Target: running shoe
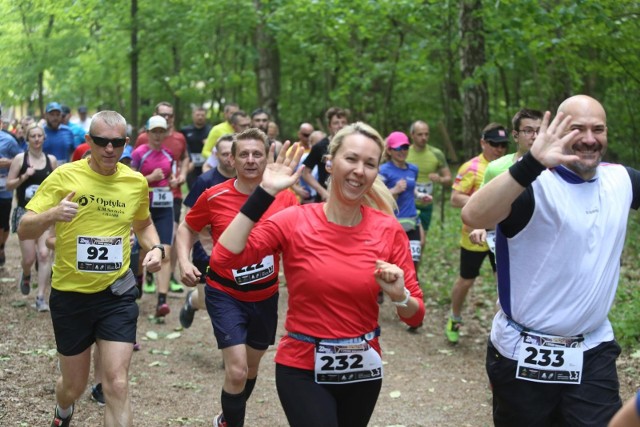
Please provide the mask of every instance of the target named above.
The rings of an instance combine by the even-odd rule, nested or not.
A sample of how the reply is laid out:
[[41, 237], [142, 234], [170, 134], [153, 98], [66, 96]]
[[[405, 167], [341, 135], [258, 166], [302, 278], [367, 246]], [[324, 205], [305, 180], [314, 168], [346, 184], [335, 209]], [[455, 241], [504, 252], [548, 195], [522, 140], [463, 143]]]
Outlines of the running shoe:
[[459, 341], [459, 328], [462, 323], [461, 321], [457, 321], [449, 317], [445, 330], [445, 334], [449, 342], [455, 344]]
[[176, 293], [182, 293], [184, 290], [183, 285], [176, 280], [173, 276], [171, 276], [170, 283], [170, 291]]
[[58, 407], [57, 404], [54, 413], [54, 418], [51, 424], [51, 427], [68, 427], [70, 426], [70, 422], [72, 418], [74, 409], [72, 405], [72, 410], [71, 415], [65, 418], [60, 417], [58, 413]]
[[145, 283], [142, 286], [144, 294], [145, 293], [152, 294], [156, 293], [156, 285], [154, 281], [153, 276], [151, 273], [147, 272], [146, 277]]
[[170, 313], [170, 308], [168, 304], [167, 303], [157, 304], [156, 312], [155, 316], [159, 318], [159, 317], [163, 317]]
[[192, 324], [196, 310], [191, 306], [190, 300], [193, 290], [190, 290], [187, 294], [185, 299], [185, 303], [181, 309], [179, 316], [180, 323], [184, 329], [188, 329]]
[[422, 327], [422, 324], [421, 324], [416, 327], [410, 326], [407, 329], [407, 331], [410, 333], [417, 333], [419, 328]]
[[103, 384], [99, 383], [92, 387], [90, 396], [91, 400], [95, 401], [99, 406], [103, 406], [105, 405], [105, 401], [104, 394], [102, 389], [102, 385]]
[[20, 281], [20, 289], [22, 294], [27, 296], [30, 292], [31, 287], [30, 284], [30, 275], [26, 276], [22, 273], [21, 272]]
[[213, 426], [216, 427], [227, 427], [227, 422], [225, 421], [223, 413], [219, 413], [221, 414], [216, 415], [213, 420]]
[[50, 309], [43, 297], [36, 297], [35, 307], [38, 312], [48, 312], [51, 310]]

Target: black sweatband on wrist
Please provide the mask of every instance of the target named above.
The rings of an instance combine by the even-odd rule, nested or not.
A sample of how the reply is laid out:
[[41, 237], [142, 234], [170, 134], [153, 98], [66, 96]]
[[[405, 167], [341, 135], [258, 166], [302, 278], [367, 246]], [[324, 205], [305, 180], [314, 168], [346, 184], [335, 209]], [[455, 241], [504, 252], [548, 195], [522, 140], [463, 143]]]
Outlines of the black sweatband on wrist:
[[514, 179], [523, 187], [527, 188], [543, 171], [548, 169], [543, 165], [529, 152], [528, 152], [518, 161], [509, 168], [509, 172]]
[[258, 222], [262, 216], [268, 209], [275, 199], [275, 197], [271, 195], [265, 190], [261, 186], [257, 186], [256, 188], [248, 198], [239, 211], [247, 216], [251, 221]]

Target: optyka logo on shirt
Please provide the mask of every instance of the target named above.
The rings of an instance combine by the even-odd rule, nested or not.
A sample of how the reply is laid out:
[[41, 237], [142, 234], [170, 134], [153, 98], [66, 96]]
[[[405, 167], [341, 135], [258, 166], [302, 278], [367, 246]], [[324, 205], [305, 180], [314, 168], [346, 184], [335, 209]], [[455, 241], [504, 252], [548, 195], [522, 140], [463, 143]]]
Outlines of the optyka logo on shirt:
[[94, 201], [98, 204], [105, 207], [116, 208], [125, 208], [126, 204], [118, 200], [114, 200], [106, 199], [102, 197], [96, 197], [93, 195], [83, 195], [78, 198], [77, 203], [81, 206], [86, 206]]

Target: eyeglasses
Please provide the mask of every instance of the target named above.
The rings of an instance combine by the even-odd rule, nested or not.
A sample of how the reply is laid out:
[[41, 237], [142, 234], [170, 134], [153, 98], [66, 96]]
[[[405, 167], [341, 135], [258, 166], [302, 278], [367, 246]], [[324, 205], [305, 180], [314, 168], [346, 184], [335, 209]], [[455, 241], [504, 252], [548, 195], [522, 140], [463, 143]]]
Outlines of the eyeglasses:
[[527, 128], [523, 129], [518, 131], [518, 132], [523, 134], [526, 136], [530, 136], [534, 134], [539, 134], [540, 130], [539, 128], [537, 129], [530, 128]]
[[508, 146], [508, 142], [496, 142], [489, 140], [485, 141], [491, 146], [495, 148], [502, 147], [500, 148], [505, 148]]
[[123, 147], [127, 141], [126, 137], [120, 138], [116, 138], [112, 139], [101, 137], [95, 136], [90, 134], [91, 138], [95, 144], [101, 147], [106, 147], [110, 142], [114, 148]]
[[307, 138], [312, 134], [308, 133], [301, 133], [300, 135], [303, 137]]
[[171, 113], [160, 113], [157, 115], [161, 116], [166, 119], [169, 118], [171, 118], [175, 115]]
[[409, 149], [409, 145], [402, 145], [400, 146], [395, 148], [391, 148], [391, 150], [398, 152], [403, 151], [407, 151]]

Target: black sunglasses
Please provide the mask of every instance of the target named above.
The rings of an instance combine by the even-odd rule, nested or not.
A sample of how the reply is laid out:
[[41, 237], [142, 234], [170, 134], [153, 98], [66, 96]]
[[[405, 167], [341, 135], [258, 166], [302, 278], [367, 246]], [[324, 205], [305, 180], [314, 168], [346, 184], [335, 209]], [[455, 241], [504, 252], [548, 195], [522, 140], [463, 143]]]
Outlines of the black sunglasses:
[[92, 139], [95, 144], [101, 147], [106, 147], [110, 142], [114, 148], [116, 148], [123, 147], [126, 143], [126, 137], [120, 138], [116, 138], [112, 139], [101, 137], [95, 136], [90, 134], [91, 139]]
[[493, 147], [506, 147], [508, 146], [508, 142], [496, 142], [489, 140], [485, 140]]
[[301, 136], [308, 138], [311, 134], [309, 133], [301, 133]]

